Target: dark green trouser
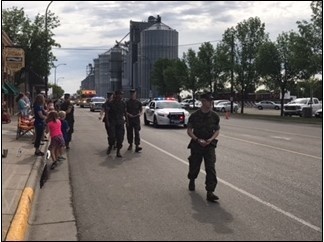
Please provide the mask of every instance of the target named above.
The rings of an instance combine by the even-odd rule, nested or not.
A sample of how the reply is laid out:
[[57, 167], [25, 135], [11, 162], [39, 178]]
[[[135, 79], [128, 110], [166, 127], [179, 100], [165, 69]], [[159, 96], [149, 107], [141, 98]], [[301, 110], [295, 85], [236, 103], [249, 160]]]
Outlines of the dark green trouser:
[[135, 135], [135, 145], [140, 145], [140, 134], [139, 132], [141, 128], [140, 123], [140, 119], [138, 118], [130, 118], [129, 121], [127, 128], [127, 139], [129, 144], [132, 144], [134, 139], [133, 132]]
[[115, 143], [117, 143], [117, 149], [121, 149], [122, 147], [125, 132], [124, 125], [123, 123], [110, 122], [109, 129], [109, 136], [108, 138], [109, 146], [114, 146]]
[[217, 183], [216, 171], [215, 166], [216, 160], [215, 147], [211, 146], [210, 145], [204, 148], [200, 146], [200, 145], [196, 143], [192, 143], [191, 148], [191, 154], [188, 159], [189, 161], [189, 169], [188, 178], [191, 179], [196, 179], [198, 176], [200, 169], [202, 161], [202, 159], [204, 159], [206, 175], [205, 185], [205, 189], [212, 192], [215, 190]]

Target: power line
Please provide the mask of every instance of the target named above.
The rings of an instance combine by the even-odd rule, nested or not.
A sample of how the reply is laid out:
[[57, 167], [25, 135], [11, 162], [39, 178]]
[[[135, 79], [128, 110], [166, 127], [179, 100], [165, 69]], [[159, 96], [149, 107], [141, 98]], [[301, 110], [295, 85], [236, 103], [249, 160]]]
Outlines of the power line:
[[[73, 48], [67, 47], [63, 47], [59, 48], [54, 48], [52, 49], [59, 50], [72, 50], [81, 51], [79, 50], [86, 51], [107, 51], [111, 49], [113, 47], [101, 48], [94, 48], [84, 47], [86, 48], [80, 47]], [[207, 42], [213, 43], [215, 42], [219, 42], [222, 40], [214, 40], [210, 41], [200, 42], [195, 43], [191, 43], [178, 45], [179, 47], [192, 46], [196, 45], [200, 45]]]

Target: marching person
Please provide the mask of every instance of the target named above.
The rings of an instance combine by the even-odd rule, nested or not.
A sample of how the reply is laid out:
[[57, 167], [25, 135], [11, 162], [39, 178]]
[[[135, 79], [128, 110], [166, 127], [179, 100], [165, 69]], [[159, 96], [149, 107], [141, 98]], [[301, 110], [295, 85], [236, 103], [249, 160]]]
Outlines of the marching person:
[[215, 202], [220, 198], [213, 193], [217, 185], [216, 168], [215, 170], [216, 156], [215, 151], [217, 143], [217, 137], [219, 134], [220, 127], [219, 125], [220, 119], [217, 113], [212, 110], [212, 104], [213, 98], [210, 93], [206, 93], [201, 96], [202, 107], [189, 116], [187, 134], [192, 138], [187, 148], [190, 148], [189, 165], [188, 179], [190, 180], [189, 185], [189, 191], [195, 191], [195, 180], [198, 176], [203, 158], [204, 160], [206, 173], [205, 188], [207, 191], [207, 200], [211, 202]]
[[[143, 148], [139, 146], [140, 144], [140, 134], [139, 132], [141, 128], [140, 121], [140, 117], [142, 113], [142, 103], [138, 100], [136, 98], [136, 90], [131, 88], [130, 93], [130, 99], [126, 101], [126, 107], [127, 121], [126, 125], [127, 129], [127, 137], [129, 145], [128, 150], [132, 150], [133, 141], [133, 139], [136, 147], [134, 152], [139, 152]], [[135, 135], [135, 139], [133, 138], [133, 134]]]
[[114, 94], [112, 101], [108, 102], [105, 108], [105, 123], [109, 130], [109, 135], [108, 140], [109, 144], [107, 152], [109, 155], [115, 143], [117, 143], [117, 151], [116, 156], [119, 157], [123, 157], [121, 156], [120, 151], [122, 147], [123, 142], [125, 133], [125, 129], [124, 127], [126, 118], [126, 105], [124, 101], [122, 99], [123, 92], [121, 90], [117, 90]]
[[[102, 108], [99, 115], [99, 120], [103, 119], [101, 120], [104, 122], [107, 135], [108, 145], [109, 147], [109, 136], [110, 130], [108, 126], [107, 127], [106, 117], [105, 113], [109, 111], [107, 110], [108, 106], [108, 102], [109, 104], [113, 99], [113, 92], [107, 92], [107, 96], [106, 101], [102, 106]], [[110, 152], [108, 147], [107, 152], [107, 154], [111, 153]], [[109, 150], [109, 153], [108, 152]]]

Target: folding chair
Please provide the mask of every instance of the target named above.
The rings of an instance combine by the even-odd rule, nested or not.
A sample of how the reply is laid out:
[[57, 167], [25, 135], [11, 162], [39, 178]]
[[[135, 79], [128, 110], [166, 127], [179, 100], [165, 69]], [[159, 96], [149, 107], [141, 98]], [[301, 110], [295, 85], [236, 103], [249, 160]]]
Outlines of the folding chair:
[[17, 139], [22, 136], [26, 134], [31, 133], [33, 136], [34, 134], [34, 119], [23, 118], [20, 116], [19, 115], [18, 120], [17, 128], [16, 139]]

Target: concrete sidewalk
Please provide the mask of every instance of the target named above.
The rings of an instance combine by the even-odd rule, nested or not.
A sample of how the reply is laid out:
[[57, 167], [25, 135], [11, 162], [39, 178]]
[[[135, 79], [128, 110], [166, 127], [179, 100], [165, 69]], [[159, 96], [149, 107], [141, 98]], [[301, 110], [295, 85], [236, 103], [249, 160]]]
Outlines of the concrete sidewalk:
[[[30, 215], [35, 193], [37, 186], [40, 186], [40, 179], [45, 162], [45, 156], [41, 157], [33, 155], [35, 150], [32, 141], [32, 134], [26, 134], [16, 139], [17, 125], [18, 116], [13, 116], [11, 119], [11, 123], [7, 124], [2, 123], [2, 149], [8, 149], [8, 153], [6, 158], [2, 158], [1, 164], [2, 166], [2, 241], [7, 240], [25, 240], [26, 232], [27, 234], [28, 220]], [[42, 142], [45, 144], [40, 147], [44, 153], [47, 149], [49, 142]]]

